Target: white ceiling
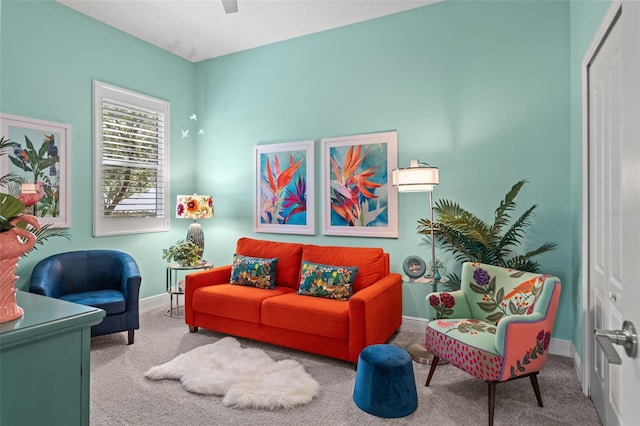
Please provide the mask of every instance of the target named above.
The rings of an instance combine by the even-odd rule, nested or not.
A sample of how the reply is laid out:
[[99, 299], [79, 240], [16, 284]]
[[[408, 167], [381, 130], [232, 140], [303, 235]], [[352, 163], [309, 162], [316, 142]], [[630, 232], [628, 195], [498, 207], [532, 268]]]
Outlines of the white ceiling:
[[221, 0], [57, 0], [58, 2], [89, 16], [191, 61], [195, 62], [292, 38], [371, 19], [426, 5], [441, 0], [238, 0], [238, 13], [225, 14]]

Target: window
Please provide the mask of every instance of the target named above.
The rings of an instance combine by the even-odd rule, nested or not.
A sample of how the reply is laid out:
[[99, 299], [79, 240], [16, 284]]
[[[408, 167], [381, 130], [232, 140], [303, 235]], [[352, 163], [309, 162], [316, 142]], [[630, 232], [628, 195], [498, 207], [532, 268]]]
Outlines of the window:
[[104, 236], [169, 230], [169, 163], [168, 159], [169, 103], [94, 80], [93, 88], [94, 110], [94, 236]]

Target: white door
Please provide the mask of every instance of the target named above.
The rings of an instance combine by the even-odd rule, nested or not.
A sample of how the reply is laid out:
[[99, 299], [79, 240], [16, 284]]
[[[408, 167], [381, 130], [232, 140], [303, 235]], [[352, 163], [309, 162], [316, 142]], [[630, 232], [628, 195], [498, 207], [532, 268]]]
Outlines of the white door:
[[[621, 330], [625, 320], [631, 321], [636, 327], [640, 326], [640, 63], [640, 2], [617, 2], [612, 5], [585, 59], [586, 91], [588, 95], [588, 113], [586, 190], [588, 211], [585, 239], [588, 253], [587, 257], [588, 329]], [[604, 425], [640, 425], [640, 356], [629, 357], [622, 345], [608, 346], [611, 353], [607, 354], [604, 346], [589, 332], [586, 343], [589, 392]], [[611, 362], [617, 353], [622, 362], [618, 365]]]

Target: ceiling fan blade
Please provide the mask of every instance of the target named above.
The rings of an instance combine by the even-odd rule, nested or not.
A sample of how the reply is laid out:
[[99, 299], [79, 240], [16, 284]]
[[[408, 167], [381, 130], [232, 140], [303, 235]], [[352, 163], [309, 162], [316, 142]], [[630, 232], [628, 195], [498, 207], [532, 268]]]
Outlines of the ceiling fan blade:
[[238, 5], [237, 0], [221, 0], [226, 14], [237, 13], [238, 11]]

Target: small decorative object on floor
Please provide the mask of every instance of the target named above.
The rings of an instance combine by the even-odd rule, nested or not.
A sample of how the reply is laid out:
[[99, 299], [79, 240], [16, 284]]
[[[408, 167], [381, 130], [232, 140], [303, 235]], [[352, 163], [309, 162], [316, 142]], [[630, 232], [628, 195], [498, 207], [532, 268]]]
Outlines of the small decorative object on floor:
[[405, 350], [397, 346], [386, 344], [375, 344], [367, 347], [360, 353], [357, 368], [353, 397], [354, 401], [359, 408], [368, 413], [382, 418], [395, 418], [407, 416], [416, 410], [418, 404], [417, 393], [411, 357]]
[[37, 242], [36, 235], [15, 225], [21, 222], [27, 223], [40, 230], [40, 224], [35, 216], [19, 214], [24, 210], [24, 204], [8, 194], [0, 194], [0, 212], [2, 212], [2, 221], [0, 231], [0, 323], [11, 321], [23, 316], [24, 312], [16, 303], [16, 290], [14, 285], [18, 278], [15, 274], [19, 257], [31, 249]]
[[274, 361], [264, 351], [253, 348], [242, 348], [238, 340], [232, 337], [225, 337], [214, 343], [199, 347], [183, 354], [166, 363], [150, 368], [144, 376], [152, 380], [169, 379], [180, 380], [185, 390], [198, 394], [224, 396], [223, 405], [239, 408], [264, 408], [268, 409], [289, 408], [309, 403], [319, 393], [320, 385], [304, 369], [302, 365], [293, 360]]

